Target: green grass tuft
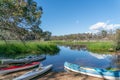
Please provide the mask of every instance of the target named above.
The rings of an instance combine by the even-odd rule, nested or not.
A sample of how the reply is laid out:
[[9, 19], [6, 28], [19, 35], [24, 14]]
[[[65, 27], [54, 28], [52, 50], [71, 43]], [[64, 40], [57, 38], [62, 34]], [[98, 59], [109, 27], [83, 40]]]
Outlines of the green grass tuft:
[[4, 42], [0, 42], [0, 53], [1, 55], [5, 54], [6, 55], [13, 56], [25, 54], [29, 53], [30, 54], [48, 54], [53, 55], [57, 53], [58, 51], [59, 53], [59, 48], [57, 47], [58, 46], [52, 43], [42, 42], [34, 41], [32, 42], [26, 42], [25, 46], [23, 43], [19, 42], [11, 42], [6, 45]]

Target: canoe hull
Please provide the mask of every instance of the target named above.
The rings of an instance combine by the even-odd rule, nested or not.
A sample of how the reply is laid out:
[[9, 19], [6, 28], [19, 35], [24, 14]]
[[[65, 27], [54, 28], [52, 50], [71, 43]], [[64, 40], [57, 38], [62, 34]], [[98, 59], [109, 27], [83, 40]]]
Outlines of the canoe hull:
[[28, 58], [18, 59], [4, 59], [0, 60], [2, 61], [2, 64], [6, 64], [17, 63], [24, 63], [37, 61], [45, 59], [47, 57], [44, 55], [40, 55], [42, 56], [34, 56], [36, 57], [33, 56], [32, 58]]
[[[76, 70], [77, 69], [72, 68], [66, 64], [69, 64], [68, 62], [65, 62], [64, 66], [66, 69], [70, 70], [70, 71], [77, 72], [77, 73], [85, 74], [85, 75], [93, 76], [93, 77], [104, 78], [104, 79], [109, 79], [109, 80], [120, 80], [120, 77], [118, 75], [120, 75], [120, 72], [116, 73], [115, 74], [118, 74], [117, 76], [107, 76], [107, 75], [104, 75], [104, 74], [107, 74], [110, 73], [110, 71], [107, 72], [106, 70], [105, 72], [102, 73], [103, 72], [95, 71], [95, 69], [92, 69], [90, 68], [91, 70], [94, 70], [94, 72], [92, 73], [92, 71], [82, 70], [82, 69]], [[98, 74], [93, 74], [93, 73], [98, 73]], [[111, 70], [112, 73], [114, 74]], [[76, 65], [75, 63], [74, 65]], [[101, 74], [103, 74], [101, 75]], [[71, 64], [71, 63], [70, 63]], [[99, 74], [99, 75], [98, 75]]]
[[49, 65], [44, 67], [43, 66], [42, 70], [38, 70], [36, 69], [26, 73], [12, 80], [29, 80], [33, 78], [46, 72], [52, 68], [52, 65]]
[[[23, 70], [35, 67], [39, 65], [39, 62], [33, 62], [33, 64], [32, 62], [30, 66], [27, 66], [16, 68], [5, 70], [0, 70], [0, 75], [2, 75], [12, 72]], [[35, 64], [34, 65], [34, 63], [35, 63]]]

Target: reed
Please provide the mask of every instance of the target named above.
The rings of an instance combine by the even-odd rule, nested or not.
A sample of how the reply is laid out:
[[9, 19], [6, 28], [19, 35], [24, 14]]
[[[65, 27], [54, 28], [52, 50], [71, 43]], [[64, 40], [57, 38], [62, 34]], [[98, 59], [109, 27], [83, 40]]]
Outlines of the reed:
[[38, 54], [44, 54], [42, 53], [46, 54], [50, 54], [51, 55], [56, 53], [60, 50], [59, 49], [56, 44], [46, 42], [42, 42], [36, 41], [26, 42], [26, 44], [22, 44], [24, 43], [18, 41], [17, 43], [17, 41], [13, 42], [14, 41], [7, 43], [9, 44], [6, 44], [2, 41], [0, 41], [0, 54], [25, 54], [29, 53]]
[[[59, 45], [63, 45], [67, 46], [65, 45], [69, 46], [73, 46], [78, 45], [78, 46], [82, 45], [86, 46], [87, 50], [94, 52], [101, 53], [106, 53], [111, 52], [108, 50], [112, 49], [114, 49], [114, 43], [112, 41], [110, 42], [111, 41], [107, 42], [103, 42], [97, 41], [93, 42], [81, 41], [74, 42], [72, 41], [52, 41], [50, 42], [55, 43]], [[114, 51], [115, 50], [113, 50], [113, 51]]]

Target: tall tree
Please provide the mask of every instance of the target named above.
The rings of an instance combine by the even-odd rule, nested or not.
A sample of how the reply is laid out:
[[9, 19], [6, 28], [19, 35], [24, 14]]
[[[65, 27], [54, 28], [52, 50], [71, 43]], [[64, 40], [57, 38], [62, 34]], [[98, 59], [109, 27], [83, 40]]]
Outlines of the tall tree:
[[[40, 19], [43, 12], [41, 7], [38, 7], [36, 2], [32, 0], [0, 0], [0, 31], [3, 32], [7, 32], [9, 31], [11, 33], [16, 34], [16, 35], [19, 39], [23, 40], [25, 34], [29, 32], [30, 31], [35, 30], [33, 31], [35, 35], [36, 34], [35, 32], [39, 30], [41, 33], [40, 29], [41, 31], [41, 28], [39, 28], [40, 23], [41, 23]], [[0, 35], [3, 37], [4, 37], [4, 35]]]
[[[5, 34], [6, 32], [10, 31], [11, 33], [18, 34], [18, 33], [21, 34], [17, 31], [19, 30], [18, 25], [19, 21], [20, 23], [21, 17], [23, 13], [22, 7], [26, 6], [24, 5], [20, 6], [19, 2], [16, 0], [0, 0], [0, 28], [1, 32]], [[5, 41], [5, 36], [1, 34], [2, 38], [4, 38]]]
[[101, 32], [102, 38], [105, 38], [107, 35], [107, 31], [106, 30], [102, 30]]
[[116, 35], [115, 42], [116, 50], [120, 50], [120, 29], [117, 29], [116, 31]]
[[43, 38], [46, 40], [50, 40], [51, 34], [52, 33], [48, 31], [44, 31], [46, 32], [43, 32]]

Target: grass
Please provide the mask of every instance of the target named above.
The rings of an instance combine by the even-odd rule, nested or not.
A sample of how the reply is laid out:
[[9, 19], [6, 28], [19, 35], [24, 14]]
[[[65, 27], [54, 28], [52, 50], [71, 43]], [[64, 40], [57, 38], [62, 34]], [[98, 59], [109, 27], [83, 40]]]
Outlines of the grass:
[[47, 54], [52, 55], [56, 54], [59, 50], [59, 49], [56, 44], [52, 43], [44, 42], [34, 41], [30, 42], [26, 42], [25, 46], [22, 42], [17, 41], [19, 42], [15, 41], [16, 42], [12, 41], [7, 44], [7, 45], [2, 41], [0, 41], [0, 55], [5, 55], [6, 56], [7, 55], [12, 56], [25, 54], [29, 53], [30, 55], [30, 53], [33, 54]]
[[[68, 41], [52, 41], [52, 43], [55, 43], [59, 45], [63, 45], [76, 46], [74, 45], [78, 46], [82, 45], [87, 47], [86, 48], [90, 51], [100, 53], [109, 53], [110, 52], [109, 49], [113, 49], [114, 49], [114, 45], [113, 42], [107, 41], [109, 42], [99, 42], [101, 41], [97, 42], [99, 41], [93, 42], [84, 42], [80, 41], [76, 42]], [[114, 51], [115, 50], [113, 50], [113, 51]]]
[[59, 51], [59, 47], [58, 49], [57, 45], [61, 45], [73, 47], [72, 49], [74, 49], [74, 46], [76, 49], [76, 46], [83, 45], [85, 45], [88, 50], [92, 52], [103, 53], [109, 53], [109, 49], [112, 48], [114, 48], [113, 43], [114, 42], [85, 42], [77, 41], [79, 42], [65, 41], [50, 41], [44, 42], [36, 41], [26, 42], [25, 46], [22, 42], [18, 41], [8, 41], [8, 42], [7, 46], [4, 41], [0, 41], [0, 54], [1, 56], [12, 57], [10, 56], [14, 57], [13, 56], [15, 57], [20, 55], [31, 54], [45, 54], [54, 55], [58, 53]]

